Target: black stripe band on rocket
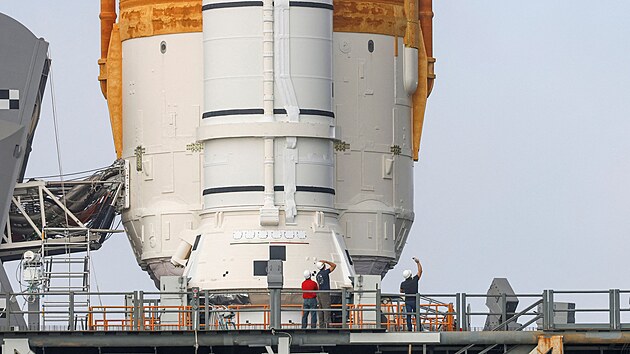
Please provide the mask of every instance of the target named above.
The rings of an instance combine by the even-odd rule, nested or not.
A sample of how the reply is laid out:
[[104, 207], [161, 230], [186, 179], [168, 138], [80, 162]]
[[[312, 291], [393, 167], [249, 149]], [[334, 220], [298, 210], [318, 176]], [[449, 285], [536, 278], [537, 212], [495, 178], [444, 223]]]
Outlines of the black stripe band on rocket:
[[[240, 186], [218, 187], [205, 189], [202, 195], [218, 194], [222, 193], [243, 192], [264, 192], [264, 186], [256, 185], [251, 186]], [[335, 195], [335, 190], [332, 188], [312, 186], [296, 186], [296, 192], [306, 192], [319, 193], [330, 194]], [[284, 186], [279, 185], [274, 187], [274, 191], [279, 192], [284, 190]]]
[[203, 11], [217, 9], [226, 8], [249, 7], [263, 7], [263, 1], [237, 1], [235, 2], [214, 3], [203, 5], [202, 10]]
[[[263, 7], [263, 1], [237, 1], [235, 2], [228, 2], [207, 4], [202, 6], [202, 11], [217, 9], [229, 8], [250, 7]], [[302, 1], [290, 1], [289, 4], [290, 7], [300, 7], [313, 8], [333, 10], [334, 8], [332, 4], [322, 3], [318, 2]]]
[[[264, 114], [264, 110], [261, 108], [254, 108], [250, 109], [237, 109], [221, 110], [204, 112], [201, 118], [207, 118], [227, 116], [236, 115], [260, 115]], [[300, 109], [300, 114], [304, 115], [308, 115], [323, 116], [333, 118], [335, 117], [334, 112], [322, 110], [312, 109]], [[287, 114], [286, 109], [274, 109], [273, 114]]]

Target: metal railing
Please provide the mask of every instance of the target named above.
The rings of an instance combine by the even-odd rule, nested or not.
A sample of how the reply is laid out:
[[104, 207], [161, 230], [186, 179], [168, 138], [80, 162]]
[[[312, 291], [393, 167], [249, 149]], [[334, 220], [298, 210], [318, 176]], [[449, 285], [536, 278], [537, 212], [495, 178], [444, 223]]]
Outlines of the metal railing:
[[[317, 313], [330, 313], [329, 329], [381, 330], [390, 332], [407, 331], [407, 320], [410, 315], [414, 331], [471, 331], [478, 330], [495, 331], [542, 330], [553, 331], [576, 330], [630, 330], [630, 290], [574, 291], [545, 290], [542, 294], [515, 294], [519, 301], [518, 308], [509, 309], [506, 295], [493, 295], [461, 293], [453, 294], [424, 294], [415, 296], [416, 310], [409, 314], [405, 309], [405, 295], [375, 291], [353, 291], [349, 289], [316, 292], [329, 292], [333, 299], [331, 307], [313, 309]], [[269, 291], [265, 290], [253, 290], [237, 292], [201, 291], [195, 289], [186, 293], [134, 292], [75, 292], [0, 294], [0, 302], [16, 303], [20, 306], [6, 306], [1, 314], [4, 319], [1, 330], [64, 331], [151, 331], [174, 330], [220, 331], [235, 330], [264, 330], [270, 327]], [[281, 292], [282, 328], [301, 329], [302, 305], [302, 291], [286, 289]], [[63, 294], [71, 299], [90, 297], [93, 305], [86, 308], [46, 309], [47, 313], [26, 305], [35, 297], [45, 297]], [[503, 304], [501, 312], [491, 312], [478, 303], [492, 298]], [[160, 300], [165, 294], [183, 298], [181, 305], [163, 305]], [[498, 319], [494, 326], [482, 329], [475, 325], [493, 315]], [[15, 321], [16, 316], [23, 316], [32, 327], [26, 328]], [[46, 315], [58, 319], [55, 323], [36, 321]], [[353, 301], [358, 296], [363, 299], [372, 299], [375, 301]], [[576, 306], [566, 306], [567, 302]]]

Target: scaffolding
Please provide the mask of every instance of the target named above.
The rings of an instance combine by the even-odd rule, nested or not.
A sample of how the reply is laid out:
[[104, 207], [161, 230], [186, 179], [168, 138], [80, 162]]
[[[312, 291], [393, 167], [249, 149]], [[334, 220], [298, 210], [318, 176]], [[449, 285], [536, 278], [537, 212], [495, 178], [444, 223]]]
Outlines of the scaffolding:
[[113, 231], [112, 226], [122, 189], [121, 166], [117, 163], [108, 168], [103, 169], [82, 180], [60, 181], [33, 180], [18, 184], [15, 188], [5, 230], [0, 240], [0, 258], [2, 262], [20, 260], [20, 282], [29, 310], [29, 328], [34, 329], [40, 326], [66, 328], [86, 328], [87, 317], [74, 316], [70, 318], [67, 314], [76, 310], [86, 312], [90, 305], [90, 252], [100, 247]]

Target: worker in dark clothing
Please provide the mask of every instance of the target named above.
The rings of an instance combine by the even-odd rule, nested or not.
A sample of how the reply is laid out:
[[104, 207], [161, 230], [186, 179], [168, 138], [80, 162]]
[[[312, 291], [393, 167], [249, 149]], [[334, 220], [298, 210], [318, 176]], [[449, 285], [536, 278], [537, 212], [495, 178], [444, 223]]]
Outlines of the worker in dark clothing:
[[[412, 314], [417, 311], [416, 302], [416, 297], [418, 293], [418, 283], [423, 271], [422, 266], [417, 257], [413, 257], [413, 259], [417, 265], [417, 274], [413, 276], [411, 270], [403, 270], [403, 276], [405, 279], [400, 286], [400, 293], [406, 294], [405, 299], [405, 311], [407, 314], [407, 327], [408, 331], [413, 331]], [[420, 332], [422, 327], [418, 320], [417, 327]]]
[[[316, 276], [317, 283], [320, 291], [323, 290], [331, 290], [329, 274], [336, 269], [336, 264], [330, 261], [325, 260], [321, 260], [316, 263], [316, 266], [319, 270]], [[319, 320], [321, 328], [327, 328], [331, 320], [331, 294], [328, 292], [319, 292], [317, 298], [318, 298], [319, 306], [322, 311], [319, 312]]]

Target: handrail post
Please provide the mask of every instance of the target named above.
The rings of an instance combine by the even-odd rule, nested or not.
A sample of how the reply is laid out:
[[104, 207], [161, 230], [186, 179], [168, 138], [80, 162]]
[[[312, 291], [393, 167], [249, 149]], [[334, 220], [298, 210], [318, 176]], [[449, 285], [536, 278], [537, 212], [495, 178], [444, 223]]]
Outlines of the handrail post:
[[456, 328], [455, 326], [456, 331], [462, 330], [462, 322], [461, 303], [461, 293], [456, 293], [455, 297], [456, 303]]
[[547, 291], [543, 289], [542, 298], [542, 302], [541, 307], [542, 311], [542, 329], [547, 331], [548, 327], [547, 313], [548, 311], [548, 298]]
[[550, 313], [549, 320], [550, 329], [554, 329], [555, 327], [555, 313], [554, 296], [554, 292], [551, 288], [549, 291], [549, 306], [548, 308]]
[[[191, 308], [192, 316], [193, 324], [192, 322], [193, 328], [193, 330], [198, 331], [199, 329], [200, 320], [199, 295], [199, 289], [198, 287], [194, 287], [191, 289], [192, 293]], [[184, 307], [184, 314], [187, 312], [186, 307]], [[185, 314], [183, 318], [186, 318]], [[184, 325], [185, 327], [185, 323], [184, 321]]]
[[74, 316], [74, 304], [75, 300], [74, 295], [74, 291], [70, 291], [69, 294], [69, 306], [68, 321], [69, 321], [68, 325], [68, 329], [72, 331], [76, 330], [75, 329]]
[[138, 291], [138, 300], [137, 304], [138, 308], [137, 307], [138, 313], [138, 321], [139, 327], [138, 325], [138, 330], [142, 331], [145, 330], [144, 311], [144, 292], [142, 291]]
[[462, 322], [461, 327], [463, 331], [469, 331], [468, 324], [467, 301], [467, 298], [466, 293], [461, 293], [461, 311], [462, 316], [461, 318]]
[[415, 315], [416, 331], [422, 331], [422, 324], [420, 318], [420, 294], [416, 292], [415, 297]]
[[610, 330], [616, 330], [620, 329], [620, 289], [609, 289], [609, 312]]
[[134, 291], [132, 295], [133, 295], [132, 300], [132, 320], [131, 325], [133, 330], [137, 330], [139, 327], [139, 323], [138, 318], [139, 320], [138, 301], [138, 292]]
[[382, 327], [381, 318], [381, 290], [377, 285], [376, 292], [376, 299], [375, 303], [376, 311], [376, 321], [377, 327], [375, 328], [379, 329]]
[[10, 330], [11, 328], [11, 316], [12, 318], [11, 309], [11, 294], [9, 293], [5, 293], [6, 303], [6, 309], [5, 309], [7, 321], [7, 330]]
[[209, 302], [209, 292], [208, 290], [204, 290], [204, 325], [205, 330], [209, 330], [210, 319]]
[[347, 324], [348, 314], [347, 288], [342, 288], [342, 316], [342, 320], [341, 318], [342, 324], [342, 328], [348, 328], [348, 322]]
[[508, 329], [508, 325], [509, 324], [505, 323], [507, 319], [507, 294], [502, 292], [501, 297], [501, 312], [502, 310], [501, 317], [501, 322], [499, 323], [504, 323], [503, 328], [503, 330], [507, 331]]
[[554, 328], [554, 313], [553, 294], [553, 290], [549, 289], [550, 290], [544, 290], [543, 295], [543, 330], [550, 330]]

